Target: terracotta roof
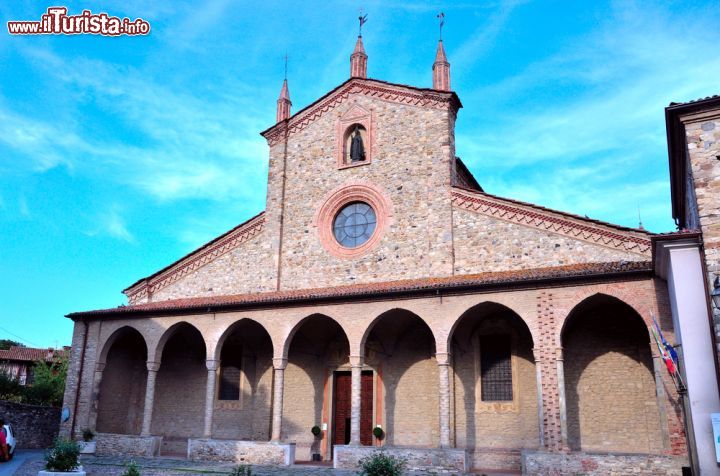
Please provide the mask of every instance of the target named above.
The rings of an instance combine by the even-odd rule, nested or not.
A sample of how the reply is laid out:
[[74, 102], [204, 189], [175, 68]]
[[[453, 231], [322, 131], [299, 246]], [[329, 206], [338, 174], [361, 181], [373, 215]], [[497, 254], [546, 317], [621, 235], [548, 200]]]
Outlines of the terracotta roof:
[[703, 98], [700, 98], [683, 102], [670, 102], [669, 107], [686, 105], [698, 103], [703, 101], [712, 100], [720, 98], [720, 95], [710, 95], [712, 96], [707, 96]]
[[22, 361], [33, 362], [43, 360], [50, 362], [57, 356], [62, 356], [66, 351], [66, 349], [38, 348], [33, 348], [16, 346], [12, 346], [10, 349], [4, 350], [0, 350], [0, 361]]
[[271, 304], [294, 303], [367, 297], [374, 296], [405, 295], [444, 290], [466, 290], [509, 286], [520, 287], [553, 281], [567, 281], [575, 279], [605, 279], [621, 275], [645, 274], [652, 272], [652, 263], [648, 261], [632, 262], [623, 261], [619, 262], [578, 264], [554, 267], [483, 273], [439, 278], [429, 278], [337, 286], [333, 287], [232, 295], [200, 297], [170, 300], [98, 310], [70, 313], [66, 317], [73, 318], [153, 314], [163, 314], [192, 311], [204, 312], [210, 310], [242, 308]]

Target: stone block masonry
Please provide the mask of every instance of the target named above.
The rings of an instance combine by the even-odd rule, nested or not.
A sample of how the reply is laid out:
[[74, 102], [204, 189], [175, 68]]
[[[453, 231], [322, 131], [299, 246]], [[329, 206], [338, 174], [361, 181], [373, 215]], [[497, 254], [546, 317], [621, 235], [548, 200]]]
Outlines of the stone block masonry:
[[60, 408], [43, 406], [27, 405], [4, 401], [0, 401], [0, 414], [14, 429], [18, 448], [33, 449], [50, 447], [54, 439], [58, 434], [60, 423]]
[[[468, 470], [468, 455], [465, 449], [417, 448], [389, 447], [381, 450], [386, 455], [407, 459], [407, 470], [440, 473], [456, 473]], [[358, 467], [360, 460], [379, 452], [378, 448], [359, 446], [334, 446], [334, 469], [354, 469]]]
[[153, 436], [144, 437], [140, 436], [103, 433], [96, 434], [96, 454], [100, 456], [110, 456], [115, 455], [130, 456], [149, 457], [158, 456], [163, 437]]
[[295, 460], [295, 443], [282, 444], [267, 442], [257, 442], [233, 440], [205, 439], [188, 439], [188, 458], [192, 460], [213, 461], [226, 461], [246, 464], [267, 465], [283, 465], [287, 466], [293, 464]]
[[641, 476], [673, 476], [681, 474], [682, 467], [689, 465], [685, 458], [654, 455], [630, 454], [553, 453], [524, 451], [522, 455], [522, 474], [542, 476], [570, 475], [580, 474], [588, 476], [624, 475], [629, 474]]

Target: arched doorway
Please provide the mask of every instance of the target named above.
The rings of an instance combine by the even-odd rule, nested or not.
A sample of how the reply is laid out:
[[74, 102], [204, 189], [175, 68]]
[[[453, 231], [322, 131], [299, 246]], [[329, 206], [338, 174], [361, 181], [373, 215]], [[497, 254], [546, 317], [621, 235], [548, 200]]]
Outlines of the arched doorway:
[[160, 357], [160, 366], [157, 377], [152, 418], [151, 433], [163, 437], [161, 453], [165, 455], [187, 455], [188, 437], [201, 437], [203, 433], [207, 377], [206, 356], [206, 347], [202, 336], [198, 329], [188, 323], [179, 323], [168, 330], [162, 348], [157, 350]]
[[381, 424], [385, 432], [384, 444], [400, 446], [436, 446], [439, 440], [439, 419], [438, 367], [435, 358], [435, 341], [432, 331], [420, 317], [409, 311], [401, 309], [394, 309], [381, 314], [366, 333], [365, 346], [365, 363], [374, 369], [378, 375], [381, 386], [377, 399], [379, 408], [375, 415], [376, 424]]
[[[453, 364], [453, 376], [456, 446], [469, 449], [475, 468], [500, 467], [497, 465], [519, 465], [519, 450], [528, 448], [535, 449], [539, 446], [539, 431], [536, 372], [533, 351], [533, 339], [527, 325], [517, 313], [505, 306], [487, 301], [468, 309], [458, 320], [451, 336], [450, 351]], [[500, 463], [493, 460], [503, 457]]]
[[212, 437], [219, 438], [265, 441], [270, 440], [271, 402], [273, 375], [272, 357], [273, 349], [271, 338], [263, 326], [256, 322], [248, 319], [244, 319], [229, 327], [218, 343], [218, 358], [220, 362], [215, 399]]
[[[289, 337], [288, 362], [285, 372], [283, 410], [282, 440], [296, 442], [296, 461], [310, 461], [313, 454], [322, 454], [327, 459], [331, 457], [331, 445], [335, 439], [332, 408], [333, 402], [332, 389], [337, 372], [349, 371], [349, 342], [344, 330], [337, 322], [328, 316], [318, 314], [307, 317], [297, 325]], [[311, 433], [312, 427], [317, 425], [324, 429], [321, 436], [317, 438]]]
[[141, 334], [136, 329], [125, 327], [116, 332], [108, 341], [109, 348], [106, 354], [105, 366], [99, 388], [96, 430], [102, 433], [137, 435], [141, 432], [144, 407], [145, 392], [147, 379], [147, 346]]
[[627, 304], [614, 297], [598, 294], [586, 299], [575, 307], [568, 317], [562, 332], [568, 436], [568, 444], [572, 450], [593, 451], [620, 451], [628, 453], [657, 453], [662, 451], [661, 419], [658, 404], [648, 329], [640, 316]]

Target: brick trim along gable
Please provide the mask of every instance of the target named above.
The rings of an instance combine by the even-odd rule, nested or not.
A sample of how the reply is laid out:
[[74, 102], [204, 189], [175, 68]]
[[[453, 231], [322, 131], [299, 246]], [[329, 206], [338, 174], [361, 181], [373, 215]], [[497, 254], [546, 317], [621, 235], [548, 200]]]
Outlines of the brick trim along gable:
[[455, 111], [463, 106], [455, 94], [428, 89], [423, 89], [376, 80], [352, 78], [307, 107], [298, 112], [287, 120], [280, 122], [261, 133], [271, 146], [283, 141], [286, 135], [293, 134], [301, 131], [318, 118], [334, 109], [353, 95], [363, 95], [397, 103], [437, 109], [444, 109], [451, 108]]
[[254, 217], [196, 250], [172, 264], [156, 273], [135, 283], [123, 291], [128, 297], [130, 305], [139, 303], [161, 289], [175, 282], [220, 256], [228, 252], [261, 233], [264, 227], [265, 220], [264, 211]]
[[455, 187], [452, 191], [452, 202], [455, 207], [486, 215], [498, 219], [562, 235], [613, 249], [630, 252], [647, 257], [651, 255], [651, 234], [646, 231], [622, 227], [561, 212], [556, 212], [546, 208], [493, 196], [488, 194]]

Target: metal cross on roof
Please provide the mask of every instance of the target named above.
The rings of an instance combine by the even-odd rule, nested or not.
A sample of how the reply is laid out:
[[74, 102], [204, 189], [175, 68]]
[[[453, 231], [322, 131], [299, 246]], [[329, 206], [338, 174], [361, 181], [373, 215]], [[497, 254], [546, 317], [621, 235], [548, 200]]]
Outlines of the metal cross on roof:
[[444, 12], [440, 12], [437, 16], [438, 19], [440, 20], [439, 25], [440, 32], [439, 37], [440, 41], [442, 41], [442, 29], [444, 25], [444, 20], [445, 16]]
[[362, 35], [362, 27], [364, 23], [366, 23], [368, 15], [367, 14], [363, 15], [363, 11], [364, 10], [360, 9], [360, 14], [358, 18], [359, 20], [359, 35], [357, 36], [361, 37]]

